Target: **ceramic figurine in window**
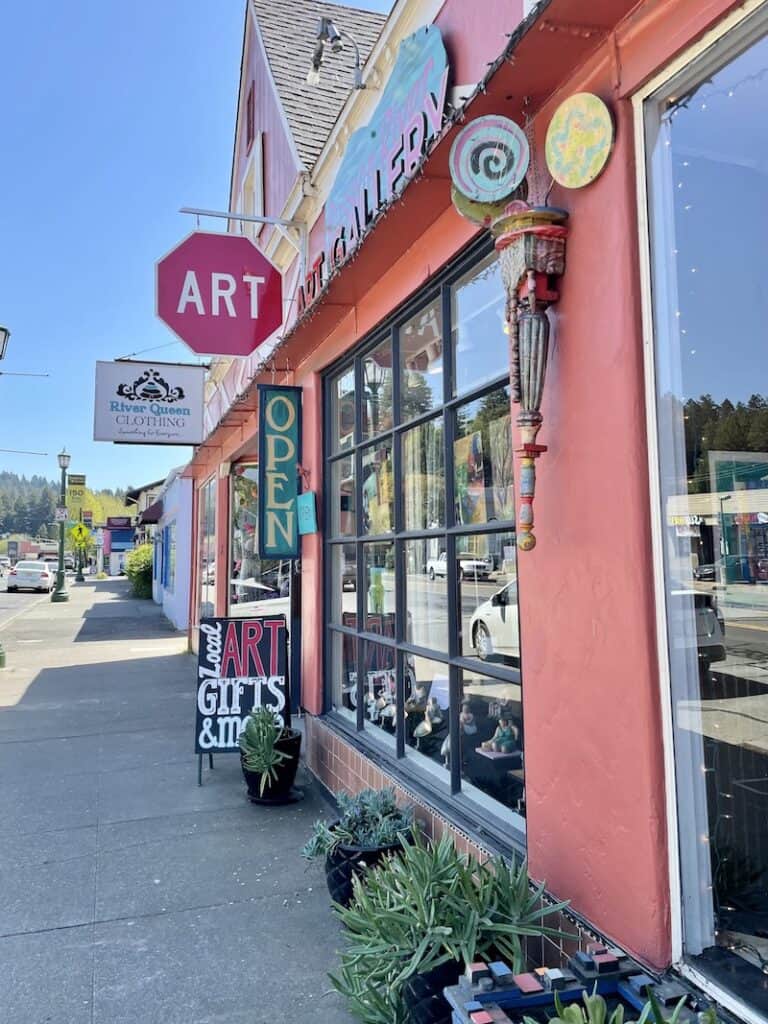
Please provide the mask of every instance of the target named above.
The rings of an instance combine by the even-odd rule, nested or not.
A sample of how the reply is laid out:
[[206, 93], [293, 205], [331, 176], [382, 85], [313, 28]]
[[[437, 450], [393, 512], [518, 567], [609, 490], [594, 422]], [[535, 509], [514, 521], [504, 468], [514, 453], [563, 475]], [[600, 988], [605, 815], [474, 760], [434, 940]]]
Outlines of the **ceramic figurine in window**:
[[435, 697], [429, 697], [427, 701], [424, 720], [417, 725], [413, 734], [416, 739], [422, 738], [432, 733], [434, 727], [442, 723], [442, 715], [440, 707]]
[[500, 718], [495, 733], [491, 739], [481, 744], [482, 749], [506, 754], [517, 752], [518, 729], [505, 718]]
[[[461, 734], [469, 736], [477, 734], [477, 726], [468, 700], [462, 703], [462, 708], [459, 719]], [[450, 768], [450, 734], [444, 739], [440, 752], [446, 768]]]
[[405, 703], [405, 709], [406, 713], [420, 712], [425, 710], [427, 702], [427, 693], [426, 686], [416, 683], [410, 696]]
[[461, 732], [466, 735], [470, 736], [477, 734], [477, 726], [469, 701], [463, 701], [459, 719]]

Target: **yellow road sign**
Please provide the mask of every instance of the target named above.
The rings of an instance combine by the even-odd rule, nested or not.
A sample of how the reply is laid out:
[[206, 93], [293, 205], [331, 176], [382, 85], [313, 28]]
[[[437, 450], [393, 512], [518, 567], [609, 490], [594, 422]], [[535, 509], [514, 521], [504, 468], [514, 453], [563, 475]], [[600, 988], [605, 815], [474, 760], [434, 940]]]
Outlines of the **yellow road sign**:
[[77, 523], [72, 529], [72, 537], [77, 543], [82, 545], [86, 543], [90, 535], [90, 531], [81, 523]]

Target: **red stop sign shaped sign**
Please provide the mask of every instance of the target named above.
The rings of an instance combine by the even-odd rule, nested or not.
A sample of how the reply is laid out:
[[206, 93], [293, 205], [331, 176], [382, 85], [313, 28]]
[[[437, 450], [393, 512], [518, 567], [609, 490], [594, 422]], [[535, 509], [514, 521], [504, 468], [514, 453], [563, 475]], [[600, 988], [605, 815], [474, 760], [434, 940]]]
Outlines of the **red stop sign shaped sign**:
[[202, 355], [248, 356], [282, 324], [282, 279], [278, 270], [246, 236], [194, 231], [156, 264], [156, 310], [159, 317], [193, 352]]

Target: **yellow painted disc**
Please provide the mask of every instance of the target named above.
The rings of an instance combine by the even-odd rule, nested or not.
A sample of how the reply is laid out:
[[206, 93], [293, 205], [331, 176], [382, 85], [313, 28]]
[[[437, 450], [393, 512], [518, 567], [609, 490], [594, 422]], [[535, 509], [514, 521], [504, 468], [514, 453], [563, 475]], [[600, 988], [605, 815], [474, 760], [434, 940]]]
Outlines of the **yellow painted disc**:
[[577, 93], [568, 98], [558, 107], [547, 130], [545, 154], [548, 169], [555, 181], [567, 188], [578, 188], [586, 186], [596, 179], [605, 167], [611, 152], [614, 136], [613, 123], [609, 109], [599, 97], [590, 93]]

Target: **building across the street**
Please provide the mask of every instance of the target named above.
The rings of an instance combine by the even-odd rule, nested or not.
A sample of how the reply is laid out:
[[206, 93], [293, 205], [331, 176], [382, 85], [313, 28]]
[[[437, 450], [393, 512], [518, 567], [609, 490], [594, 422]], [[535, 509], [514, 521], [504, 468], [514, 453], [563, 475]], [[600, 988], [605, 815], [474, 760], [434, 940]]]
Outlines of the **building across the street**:
[[[452, 829], [461, 848], [527, 851], [531, 874], [571, 906], [586, 930], [608, 938], [657, 971], [673, 967], [748, 1021], [768, 1020], [768, 394], [765, 349], [764, 226], [768, 209], [768, 2], [720, 0], [485, 1], [481, 18], [466, 0], [397, 0], [389, 17], [309, 0], [248, 0], [246, 12], [229, 210], [298, 223], [300, 229], [234, 221], [283, 272], [284, 325], [249, 358], [214, 360], [206, 391], [206, 437], [183, 474], [194, 486], [190, 640], [196, 646], [200, 617], [282, 612], [288, 616], [293, 695], [305, 710], [308, 766], [334, 792], [391, 782], [418, 802], [435, 832]], [[259, 558], [259, 516], [276, 496], [259, 491], [258, 384], [301, 388], [301, 486], [316, 495], [318, 530], [301, 537], [300, 557]], [[528, 148], [528, 177], [499, 204], [492, 190]], [[320, 16], [332, 19], [345, 46], [327, 45], [308, 84]], [[364, 89], [355, 89], [351, 36], [359, 48]]]

